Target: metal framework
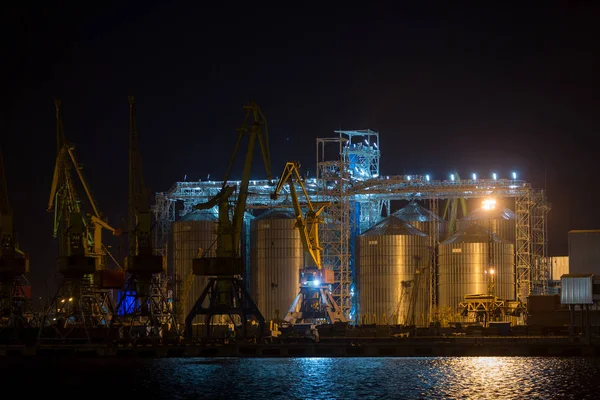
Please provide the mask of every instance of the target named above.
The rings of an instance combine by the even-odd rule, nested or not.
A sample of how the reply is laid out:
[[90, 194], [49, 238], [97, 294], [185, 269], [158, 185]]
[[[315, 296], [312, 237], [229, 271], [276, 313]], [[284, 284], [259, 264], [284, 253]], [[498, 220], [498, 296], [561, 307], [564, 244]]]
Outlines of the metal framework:
[[531, 215], [531, 224], [532, 252], [533, 256], [532, 263], [534, 263], [533, 274], [532, 278], [533, 282], [532, 289], [534, 294], [547, 294], [549, 289], [548, 286], [551, 279], [551, 272], [550, 259], [547, 252], [547, 215], [551, 208], [551, 205], [546, 200], [544, 191], [539, 191], [534, 193], [534, 204]]
[[519, 316], [524, 313], [525, 309], [522, 303], [518, 301], [506, 301], [489, 294], [487, 295], [467, 295], [463, 302], [459, 303], [459, 307], [463, 316], [470, 322], [480, 322], [485, 326], [489, 326], [489, 322], [498, 321], [508, 321]]
[[[359, 132], [374, 133], [368, 131], [336, 131], [340, 137], [317, 139], [317, 177], [305, 181], [306, 188], [313, 201], [331, 201], [334, 205], [326, 209], [326, 220], [322, 230], [322, 242], [324, 250], [324, 265], [334, 268], [336, 282], [332, 292], [347, 316], [352, 320], [353, 242], [355, 237], [378, 222], [389, 210], [391, 200], [415, 200], [428, 201], [430, 210], [439, 216], [439, 199], [483, 199], [489, 197], [514, 199], [516, 219], [515, 263], [516, 285], [516, 299], [526, 304], [529, 294], [546, 292], [549, 273], [547, 251], [546, 218], [550, 207], [543, 191], [532, 188], [531, 183], [515, 179], [472, 179], [432, 180], [427, 175], [409, 175], [385, 176], [379, 175], [379, 167], [368, 167], [372, 177], [360, 176], [354, 170], [367, 171], [366, 167], [379, 162], [379, 145], [363, 146], [357, 155], [358, 148], [348, 146], [358, 142]], [[171, 223], [176, 220], [176, 204], [180, 217], [190, 212], [195, 204], [206, 202], [219, 192], [223, 182], [213, 181], [177, 182], [169, 191], [156, 193], [154, 211], [157, 222], [156, 237], [156, 250], [166, 255]], [[251, 180], [247, 205], [248, 210], [290, 206], [292, 200], [284, 187], [277, 200], [271, 199], [272, 188], [267, 180]], [[436, 300], [436, 285], [435, 280], [437, 259], [436, 246], [439, 239], [436, 224], [431, 224], [430, 240], [431, 250], [431, 267], [429, 271], [429, 323], [434, 319]], [[370, 143], [378, 143], [378, 135], [373, 135]], [[351, 156], [360, 162], [352, 163]]]
[[[349, 316], [352, 305], [350, 259], [350, 202], [347, 193], [350, 180], [349, 165], [349, 158], [344, 149], [349, 143], [348, 139], [340, 136], [336, 138], [329, 138], [317, 139], [317, 172], [316, 176], [317, 188], [317, 199], [332, 204], [325, 209], [325, 218], [321, 231], [321, 242], [323, 249], [323, 265], [325, 269], [332, 269], [334, 273], [334, 281], [331, 294], [345, 316]], [[337, 151], [328, 159], [328, 150], [332, 147]]]

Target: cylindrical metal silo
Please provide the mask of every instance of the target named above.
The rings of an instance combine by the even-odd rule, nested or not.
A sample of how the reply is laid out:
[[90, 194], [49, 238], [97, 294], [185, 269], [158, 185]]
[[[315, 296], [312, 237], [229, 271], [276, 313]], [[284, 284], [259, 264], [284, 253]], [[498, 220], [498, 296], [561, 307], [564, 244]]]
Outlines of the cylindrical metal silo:
[[185, 284], [192, 271], [192, 262], [198, 255], [201, 248], [207, 257], [216, 257], [216, 239], [217, 217], [214, 210], [197, 210], [187, 214], [179, 220], [172, 224], [172, 255], [175, 285], [175, 296], [178, 307], [182, 312], [178, 317], [180, 322], [184, 321], [193, 306], [202, 293], [208, 282], [208, 277], [202, 276], [195, 276], [187, 293], [184, 292]]
[[438, 231], [438, 239], [442, 240], [446, 238], [448, 230], [448, 222], [436, 214], [424, 207], [420, 205], [415, 201], [411, 201], [406, 206], [395, 212], [392, 214], [394, 215], [418, 229], [427, 235], [431, 235], [431, 228], [437, 226]]
[[388, 324], [402, 324], [406, 322], [421, 325], [425, 322], [428, 303], [428, 294], [429, 238], [426, 234], [395, 215], [390, 215], [358, 237], [358, 260], [356, 270], [357, 289], [359, 302], [358, 312], [360, 320], [367, 318], [369, 323], [384, 323], [384, 314]]
[[294, 212], [286, 209], [272, 209], [258, 216], [251, 221], [250, 247], [251, 261], [250, 284], [251, 290], [251, 296], [266, 320], [283, 319], [286, 313], [299, 291], [300, 269], [304, 267], [304, 251], [300, 237], [300, 232], [295, 226], [296, 221]]
[[478, 224], [485, 228], [490, 230], [502, 239], [507, 241], [510, 243], [515, 244], [516, 231], [516, 222], [515, 213], [511, 210], [507, 208], [500, 208], [488, 210], [480, 208], [471, 212], [465, 217], [462, 218], [457, 221], [457, 226], [459, 230], [465, 230], [469, 225]]
[[[438, 308], [442, 311], [458, 312], [459, 303], [464, 301], [464, 296], [472, 294], [488, 294], [490, 279], [494, 279], [494, 290], [492, 294], [501, 299], [508, 300], [515, 300], [515, 292], [514, 245], [503, 240], [492, 232], [478, 224], [474, 224], [455, 234], [439, 244], [438, 255]], [[492, 278], [490, 273], [493, 268], [494, 273]]]

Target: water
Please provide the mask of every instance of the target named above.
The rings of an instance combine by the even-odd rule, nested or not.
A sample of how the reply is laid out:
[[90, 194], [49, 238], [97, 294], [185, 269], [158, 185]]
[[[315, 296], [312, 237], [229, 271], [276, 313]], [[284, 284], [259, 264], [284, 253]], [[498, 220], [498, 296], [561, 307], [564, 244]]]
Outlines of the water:
[[114, 359], [0, 360], [2, 380], [6, 387], [20, 387], [20, 393], [30, 390], [56, 395], [62, 399], [95, 397], [122, 398], [144, 396], [149, 399], [366, 399], [597, 399], [600, 387], [600, 363], [584, 358], [475, 357], [439, 358], [232, 358]]

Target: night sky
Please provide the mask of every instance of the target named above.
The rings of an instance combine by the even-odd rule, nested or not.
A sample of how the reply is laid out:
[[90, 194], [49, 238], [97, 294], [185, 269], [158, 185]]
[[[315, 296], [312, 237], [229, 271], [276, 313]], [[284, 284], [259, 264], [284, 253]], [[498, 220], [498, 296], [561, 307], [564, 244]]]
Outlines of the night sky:
[[[429, 4], [430, 8], [392, 8], [392, 2], [356, 8], [346, 1], [340, 8], [306, 7], [259, 8], [252, 2], [244, 6], [227, 2], [223, 8], [200, 7], [207, 2], [158, 4], [148, 1], [134, 5], [104, 6], [82, 2], [68, 7], [42, 3], [34, 8], [11, 5], [0, 14], [2, 28], [2, 120], [0, 140], [4, 153], [8, 185], [21, 247], [30, 254], [34, 295], [45, 295], [45, 283], [56, 275], [56, 244], [52, 236], [52, 215], [46, 212], [55, 158], [55, 127], [53, 97], [61, 98], [66, 136], [74, 145], [100, 207], [113, 226], [124, 226], [127, 209], [128, 95], [135, 95], [145, 178], [152, 192], [168, 190], [175, 181], [186, 179], [222, 179], [232, 150], [237, 128], [243, 120], [242, 104], [254, 98], [269, 121], [274, 174], [278, 174], [286, 160], [299, 160], [312, 176], [315, 169], [315, 138], [334, 136], [333, 129], [372, 129], [380, 132], [382, 175], [431, 173], [433, 179], [446, 179], [453, 168], [466, 177], [475, 172], [485, 178], [493, 171], [506, 178], [512, 170], [535, 187], [545, 188], [553, 208], [549, 215], [549, 255], [567, 255], [567, 230], [600, 228], [600, 215], [597, 210], [598, 189], [597, 134], [600, 127], [600, 26], [600, 8], [589, 2], [554, 2], [555, 7], [491, 7], [487, 1], [481, 8]], [[265, 177], [258, 163], [252, 178]]]

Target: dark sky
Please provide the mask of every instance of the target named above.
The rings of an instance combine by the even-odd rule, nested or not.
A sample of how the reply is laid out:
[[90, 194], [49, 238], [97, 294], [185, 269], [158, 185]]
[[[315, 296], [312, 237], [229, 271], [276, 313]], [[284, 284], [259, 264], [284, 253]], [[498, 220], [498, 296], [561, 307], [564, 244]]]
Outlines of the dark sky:
[[[334, 136], [333, 129], [372, 129], [380, 131], [382, 175], [430, 173], [436, 179], [446, 179], [451, 168], [466, 176], [476, 171], [481, 178], [493, 171], [507, 177], [512, 170], [535, 187], [546, 188], [553, 208], [549, 216], [549, 255], [567, 255], [567, 232], [571, 229], [600, 228], [600, 217], [596, 206], [598, 195], [597, 133], [599, 128], [600, 8], [591, 2], [558, 1], [544, 7], [492, 7], [490, 1], [479, 7], [430, 3], [428, 8], [401, 8], [381, 1], [359, 9], [346, 2], [338, 8], [306, 7], [261, 8], [251, 2], [245, 6], [227, 2], [223, 8], [202, 7], [206, 2], [158, 4], [150, 1], [119, 6], [42, 4], [35, 7], [11, 6], [0, 13], [2, 29], [3, 98], [1, 136], [10, 194], [22, 249], [30, 253], [33, 282], [41, 296], [43, 282], [55, 274], [56, 245], [52, 237], [52, 216], [45, 212], [55, 159], [55, 124], [52, 98], [62, 98], [66, 137], [73, 142], [99, 204], [114, 226], [127, 215], [128, 95], [135, 95], [146, 180], [152, 191], [163, 191], [184, 177], [221, 179], [232, 151], [236, 128], [242, 123], [242, 104], [255, 98], [269, 121], [273, 164], [276, 175], [286, 160], [300, 160], [305, 168], [314, 173], [316, 137]], [[263, 178], [262, 169], [256, 169], [255, 178]]]

